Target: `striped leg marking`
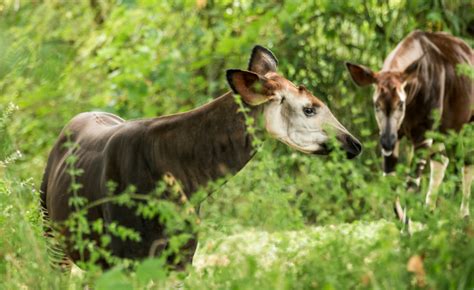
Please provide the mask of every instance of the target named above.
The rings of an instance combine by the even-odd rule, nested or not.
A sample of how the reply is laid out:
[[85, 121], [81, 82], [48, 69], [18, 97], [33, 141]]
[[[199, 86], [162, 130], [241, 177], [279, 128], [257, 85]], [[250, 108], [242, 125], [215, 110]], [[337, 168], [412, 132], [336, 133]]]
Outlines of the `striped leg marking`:
[[445, 156], [441, 154], [441, 162], [434, 160], [430, 160], [430, 178], [428, 191], [426, 195], [425, 205], [432, 210], [436, 209], [436, 202], [438, 190], [444, 177], [446, 169], [449, 163], [449, 159]]
[[411, 220], [407, 215], [407, 208], [402, 208], [399, 197], [397, 197], [394, 205], [394, 209], [396, 214], [398, 218], [406, 227], [407, 232], [410, 236], [412, 233], [412, 229]]

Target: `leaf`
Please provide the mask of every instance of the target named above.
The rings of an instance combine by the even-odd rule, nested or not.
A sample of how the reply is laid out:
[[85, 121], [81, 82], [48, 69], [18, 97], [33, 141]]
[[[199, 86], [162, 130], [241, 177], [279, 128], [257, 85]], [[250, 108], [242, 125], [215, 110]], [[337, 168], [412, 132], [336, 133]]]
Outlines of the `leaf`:
[[413, 255], [409, 260], [407, 264], [407, 271], [415, 274], [416, 282], [417, 286], [420, 287], [425, 287], [426, 285], [426, 274], [424, 268], [423, 261], [422, 257], [418, 255]]
[[124, 290], [133, 289], [133, 288], [132, 284], [128, 281], [126, 275], [123, 273], [121, 268], [115, 268], [107, 272], [100, 277], [98, 279], [96, 283], [95, 288], [98, 290], [105, 289]]
[[196, 5], [198, 9], [200, 9], [204, 8], [207, 4], [207, 0], [196, 0]]
[[154, 258], [145, 260], [137, 266], [136, 273], [138, 281], [142, 285], [146, 285], [152, 280], [156, 281], [165, 279], [167, 275], [167, 271], [165, 267], [165, 261], [162, 259]]

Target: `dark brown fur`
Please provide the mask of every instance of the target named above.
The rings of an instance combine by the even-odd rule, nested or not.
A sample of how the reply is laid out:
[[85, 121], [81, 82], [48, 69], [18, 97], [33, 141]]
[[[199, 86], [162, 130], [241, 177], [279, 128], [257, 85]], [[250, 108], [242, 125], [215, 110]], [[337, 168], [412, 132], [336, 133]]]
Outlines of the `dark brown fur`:
[[[71, 178], [67, 171], [66, 157], [73, 155], [77, 157], [76, 167], [83, 170], [83, 174], [77, 178], [77, 183], [83, 184], [78, 194], [92, 202], [105, 197], [107, 193], [107, 181], [113, 181], [117, 184], [114, 194], [118, 194], [126, 190], [128, 186], [135, 185], [137, 193], [147, 193], [152, 191], [165, 173], [169, 173], [182, 183], [184, 192], [188, 195], [211, 180], [239, 171], [252, 157], [251, 137], [246, 132], [245, 121], [231, 93], [227, 93], [214, 101], [195, 110], [186, 113], [145, 120], [125, 121], [112, 114], [95, 112], [79, 114], [63, 130], [50, 155], [41, 188], [43, 205], [50, 219], [55, 222], [61, 222], [68, 218], [73, 209], [69, 205]], [[123, 241], [118, 238], [113, 238], [111, 250], [115, 256], [134, 258], [147, 256], [153, 242], [165, 238], [162, 226], [154, 220], [147, 220], [134, 214], [133, 210], [109, 203], [89, 209], [88, 219], [92, 221], [102, 217], [105, 223], [117, 222], [138, 231], [142, 236], [142, 242]], [[69, 249], [68, 255], [75, 260], [79, 260], [79, 253]], [[64, 144], [69, 141], [78, 145], [77, 149], [67, 149]], [[193, 241], [190, 253], [194, 252], [195, 243]], [[254, 114], [259, 110], [255, 107], [250, 114]]]

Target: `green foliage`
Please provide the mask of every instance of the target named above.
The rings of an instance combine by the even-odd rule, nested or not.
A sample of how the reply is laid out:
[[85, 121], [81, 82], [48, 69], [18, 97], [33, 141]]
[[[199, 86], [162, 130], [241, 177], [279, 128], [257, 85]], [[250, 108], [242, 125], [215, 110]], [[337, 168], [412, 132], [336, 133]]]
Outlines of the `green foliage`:
[[[356, 89], [345, 70], [343, 61], [354, 61], [378, 70], [385, 56], [406, 34], [415, 29], [450, 32], [473, 44], [472, 31], [473, 11], [472, 0], [367, 1], [161, 1], [143, 0], [121, 1], [26, 1], [6, 0], [0, 6], [0, 289], [80, 289], [87, 285], [100, 289], [158, 289], [180, 287], [201, 289], [312, 288], [335, 289], [364, 288], [393, 289], [416, 288], [420, 285], [414, 274], [407, 271], [409, 257], [422, 256], [427, 288], [469, 289], [474, 286], [474, 244], [472, 219], [459, 220], [461, 165], [472, 156], [474, 127], [467, 125], [462, 132], [443, 135], [432, 133], [433, 138], [446, 144], [453, 157], [439, 194], [439, 205], [435, 212], [428, 214], [422, 205], [428, 178], [423, 178], [420, 195], [406, 192], [405, 179], [413, 165], [410, 147], [402, 146], [403, 157], [396, 176], [382, 177], [377, 146], [377, 130], [371, 107], [370, 89]], [[37, 191], [47, 155], [63, 126], [77, 113], [93, 110], [109, 111], [127, 119], [182, 112], [203, 104], [228, 91], [224, 73], [226, 68], [244, 68], [251, 49], [257, 43], [273, 49], [280, 62], [279, 71], [295, 83], [304, 85], [329, 105], [338, 119], [363, 142], [364, 152], [357, 160], [347, 161], [339, 151], [327, 157], [305, 156], [269, 138], [257, 139], [258, 153], [247, 167], [225, 183], [220, 180], [201, 190], [189, 201], [180, 204], [179, 185], [171, 180], [160, 182], [155, 193], [145, 196], [136, 193], [132, 187], [124, 193], [91, 204], [77, 196], [69, 201], [76, 211], [65, 224], [74, 234], [77, 249], [93, 254], [81, 267], [89, 270], [81, 277], [71, 277], [54, 265], [61, 256], [55, 240], [44, 238]], [[117, 224], [105, 224], [101, 219], [89, 224], [85, 217], [87, 209], [109, 201], [135, 209], [136, 214], [150, 219], [159, 216], [171, 234], [170, 249], [163, 257], [136, 262], [118, 259], [105, 250], [112, 236], [138, 240], [139, 234]], [[167, 256], [176, 256], [180, 245], [187, 241], [190, 232], [198, 232], [200, 244], [195, 265], [179, 272], [165, 266]], [[393, 220], [392, 202], [399, 195], [412, 217], [422, 229], [407, 238], [404, 227]], [[102, 258], [117, 266], [104, 272], [93, 263]], [[260, 136], [261, 120], [248, 120], [249, 131]], [[76, 159], [68, 160], [70, 175], [74, 178], [82, 173], [74, 167]], [[460, 66], [457, 72], [472, 78], [472, 67]], [[99, 233], [103, 236], [99, 244], [86, 238], [89, 233]], [[203, 200], [198, 217], [190, 210]], [[171, 199], [163, 199], [163, 193], [175, 193]], [[70, 190], [77, 191], [81, 185], [74, 182]], [[275, 259], [269, 264], [264, 260], [273, 254]]]
[[399, 244], [399, 234], [397, 228], [391, 223], [381, 221], [374, 223], [356, 223], [314, 228], [308, 227], [303, 230], [297, 231], [274, 232], [270, 233], [263, 231], [247, 231], [228, 237], [210, 240], [200, 249], [195, 261], [197, 271], [192, 275], [203, 275], [198, 279], [189, 279], [188, 288], [219, 288], [215, 280], [225, 277], [230, 278], [229, 284], [237, 288], [242, 285], [242, 279], [249, 285], [256, 285], [259, 289], [316, 288], [323, 288], [327, 287], [336, 289], [361, 287], [370, 283], [393, 285], [400, 277], [401, 272], [394, 268], [389, 270], [378, 266], [382, 264], [386, 266], [402, 262], [402, 257], [398, 256]]

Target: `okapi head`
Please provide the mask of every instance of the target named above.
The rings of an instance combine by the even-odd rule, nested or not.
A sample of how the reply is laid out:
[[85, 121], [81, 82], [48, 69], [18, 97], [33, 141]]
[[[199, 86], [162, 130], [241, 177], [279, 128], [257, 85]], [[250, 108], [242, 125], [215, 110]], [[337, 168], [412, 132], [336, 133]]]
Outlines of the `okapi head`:
[[347, 62], [346, 66], [354, 82], [359, 86], [363, 87], [371, 84], [375, 84], [375, 91], [373, 96], [373, 100], [376, 118], [380, 133], [380, 142], [383, 156], [390, 156], [394, 150], [398, 137], [397, 133], [404, 119], [406, 107], [407, 97], [405, 90], [406, 84], [415, 77], [418, 67], [419, 59], [411, 64], [403, 71], [392, 71], [374, 72], [370, 69], [364, 66]]
[[334, 116], [326, 105], [302, 85], [295, 85], [277, 72], [278, 61], [271, 51], [260, 46], [255, 46], [251, 55], [247, 71], [233, 69], [227, 71], [227, 79], [234, 93], [239, 94], [248, 106], [263, 106], [266, 130], [275, 138], [288, 145], [304, 153], [317, 154], [328, 154], [331, 150], [329, 142], [331, 136], [330, 131], [334, 133], [336, 138], [346, 152], [347, 158], [353, 158], [361, 153], [361, 143], [346, 130]]

